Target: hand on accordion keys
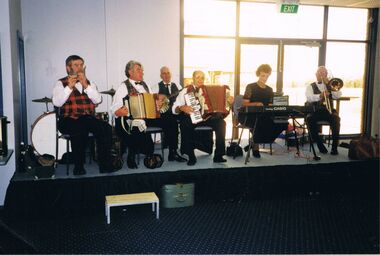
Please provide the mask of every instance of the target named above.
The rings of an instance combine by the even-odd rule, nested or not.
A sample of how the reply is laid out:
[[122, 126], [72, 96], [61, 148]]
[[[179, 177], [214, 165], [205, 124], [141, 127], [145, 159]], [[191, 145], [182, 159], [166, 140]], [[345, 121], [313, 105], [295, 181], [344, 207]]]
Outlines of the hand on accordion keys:
[[185, 113], [189, 114], [193, 124], [199, 123], [199, 122], [203, 121], [203, 120], [201, 112], [201, 106], [199, 101], [197, 97], [196, 98], [193, 92], [192, 92], [190, 93], [185, 94], [185, 99], [186, 105], [182, 106], [181, 107], [181, 111], [185, 112]]

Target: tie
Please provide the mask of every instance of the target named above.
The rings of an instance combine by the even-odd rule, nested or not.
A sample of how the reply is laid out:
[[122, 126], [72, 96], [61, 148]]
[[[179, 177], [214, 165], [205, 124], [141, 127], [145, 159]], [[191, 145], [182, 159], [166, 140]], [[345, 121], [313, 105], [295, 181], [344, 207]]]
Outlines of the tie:
[[143, 83], [141, 81], [137, 81], [136, 80], [135, 85], [141, 85]]
[[170, 93], [169, 88], [170, 84], [165, 84], [164, 87], [164, 94], [169, 95], [170, 95]]

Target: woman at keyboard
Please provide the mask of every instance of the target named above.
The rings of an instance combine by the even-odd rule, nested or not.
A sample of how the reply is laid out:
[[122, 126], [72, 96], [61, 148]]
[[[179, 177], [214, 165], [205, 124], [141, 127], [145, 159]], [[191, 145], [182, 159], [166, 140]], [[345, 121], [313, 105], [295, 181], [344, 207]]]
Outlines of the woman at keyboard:
[[[268, 115], [262, 114], [258, 115], [254, 113], [244, 113], [240, 112], [238, 118], [240, 123], [250, 128], [250, 131], [253, 132], [253, 144], [252, 148], [254, 157], [260, 158], [259, 148], [258, 143], [272, 143], [278, 136], [281, 132], [287, 128], [287, 123], [274, 123], [272, 118]], [[256, 76], [258, 77], [258, 81], [247, 85], [246, 88], [243, 99], [243, 106], [267, 106], [273, 104], [273, 95], [274, 97], [273, 89], [266, 84], [267, 81], [273, 69], [267, 64], [261, 64], [256, 71]], [[256, 128], [255, 125], [256, 120], [257, 121]]]

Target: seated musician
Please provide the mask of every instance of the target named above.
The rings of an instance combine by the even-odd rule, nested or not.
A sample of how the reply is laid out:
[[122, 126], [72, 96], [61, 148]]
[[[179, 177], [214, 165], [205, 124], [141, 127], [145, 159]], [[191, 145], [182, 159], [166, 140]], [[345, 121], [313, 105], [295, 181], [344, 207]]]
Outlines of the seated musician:
[[[332, 131], [332, 144], [331, 155], [338, 155], [337, 145], [338, 146], [340, 127], [340, 118], [336, 110], [332, 108], [332, 99], [338, 99], [342, 94], [341, 90], [331, 92], [327, 89], [327, 85], [329, 81], [327, 77], [328, 73], [327, 69], [323, 65], [317, 68], [316, 75], [317, 82], [314, 82], [306, 87], [306, 92], [307, 104], [315, 105], [315, 112], [308, 115], [307, 120], [313, 141], [317, 143], [318, 148], [320, 152], [324, 154], [328, 152], [322, 141], [321, 137], [318, 135], [320, 127], [317, 124], [318, 121], [327, 121], [330, 123], [330, 127]], [[331, 113], [327, 110], [325, 103], [327, 97], [330, 104], [332, 110]]]
[[111, 127], [107, 122], [95, 118], [95, 107], [100, 103], [102, 99], [96, 85], [88, 80], [85, 73], [84, 61], [80, 56], [72, 55], [66, 59], [66, 70], [68, 75], [57, 82], [54, 88], [52, 100], [55, 107], [57, 107], [59, 116], [58, 127], [59, 131], [64, 134], [69, 134], [72, 148], [74, 164], [74, 175], [81, 175], [87, 173], [84, 168], [85, 152], [89, 132], [93, 133], [96, 139], [98, 151], [98, 157], [99, 169], [101, 173], [110, 172], [114, 171], [111, 158], [112, 131]]
[[154, 153], [154, 145], [150, 135], [145, 133], [146, 127], [154, 126], [155, 127], [160, 127], [164, 130], [164, 135], [167, 139], [169, 146], [169, 154], [168, 159], [172, 161], [185, 162], [186, 160], [179, 155], [176, 150], [178, 142], [178, 138], [173, 131], [178, 125], [176, 120], [164, 120], [160, 119], [128, 120], [122, 124], [121, 116], [128, 116], [128, 109], [123, 104], [123, 98], [129, 95], [141, 93], [150, 93], [150, 89], [143, 80], [143, 68], [141, 63], [132, 60], [126, 64], [125, 73], [128, 79], [123, 82], [116, 91], [111, 109], [116, 117], [115, 124], [116, 132], [124, 141], [128, 148], [127, 166], [132, 169], [137, 167], [135, 160], [135, 154], [139, 152], [149, 156]]
[[[165, 112], [161, 114], [161, 118], [164, 119], [170, 119], [169, 121], [173, 121], [171, 119], [175, 119], [177, 122], [177, 116], [173, 114], [172, 110], [171, 109], [173, 104], [177, 97], [179, 92], [182, 88], [181, 86], [171, 81], [172, 74], [168, 66], [163, 66], [160, 70], [160, 76], [162, 80], [158, 83], [158, 93], [164, 95], [169, 99], [169, 104], [166, 106], [170, 109]], [[173, 134], [178, 137], [179, 132], [178, 131], [178, 124], [176, 129], [175, 127], [175, 129], [171, 131], [175, 133]], [[175, 159], [173, 158], [168, 158], [169, 161], [173, 161]], [[164, 143], [166, 146], [166, 140], [164, 136]]]
[[[226, 124], [222, 116], [220, 115], [213, 116], [194, 125], [189, 115], [195, 111], [192, 106], [186, 104], [185, 94], [192, 92], [196, 94], [201, 93], [200, 88], [204, 86], [205, 74], [201, 71], [194, 71], [193, 76], [193, 84], [188, 86], [181, 90], [172, 108], [174, 114], [179, 114], [181, 135], [182, 143], [184, 147], [180, 149], [189, 157], [187, 164], [190, 166], [195, 165], [197, 161], [196, 157], [194, 153], [196, 136], [195, 129], [198, 126], [208, 126], [212, 128], [215, 133], [216, 139], [216, 147], [213, 160], [216, 164], [228, 161], [223, 156], [225, 153], [225, 142]], [[230, 104], [232, 104], [233, 98], [228, 98]]]
[[[245, 91], [243, 99], [243, 106], [267, 106], [272, 104], [274, 95], [273, 89], [266, 84], [267, 81], [272, 71], [271, 67], [267, 64], [262, 64], [257, 68], [256, 73], [257, 78], [258, 76], [258, 81], [254, 83], [248, 84]], [[260, 115], [253, 135], [254, 141], [253, 148], [253, 156], [260, 159], [259, 147], [258, 143], [270, 143], [274, 141], [283, 130], [287, 129], [287, 123], [274, 123], [272, 118], [267, 115]], [[240, 123], [251, 128], [255, 127], [256, 118], [256, 114], [245, 114], [239, 113], [238, 119]]]

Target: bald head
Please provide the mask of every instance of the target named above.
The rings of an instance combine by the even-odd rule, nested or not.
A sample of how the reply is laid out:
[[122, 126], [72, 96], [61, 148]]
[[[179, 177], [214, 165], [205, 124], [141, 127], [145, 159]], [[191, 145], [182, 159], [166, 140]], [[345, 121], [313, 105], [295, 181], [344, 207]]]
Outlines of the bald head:
[[165, 82], [163, 83], [170, 83], [171, 81], [171, 73], [170, 69], [166, 66], [164, 66], [160, 68], [160, 75], [161, 79]]
[[203, 71], [198, 70], [193, 72], [193, 84], [197, 87], [202, 86], [200, 85], [204, 85], [205, 77], [205, 75]]
[[327, 79], [328, 72], [325, 66], [319, 66], [317, 70], [315, 76], [316, 74], [316, 78], [318, 82], [321, 82]]

